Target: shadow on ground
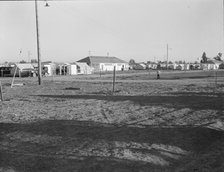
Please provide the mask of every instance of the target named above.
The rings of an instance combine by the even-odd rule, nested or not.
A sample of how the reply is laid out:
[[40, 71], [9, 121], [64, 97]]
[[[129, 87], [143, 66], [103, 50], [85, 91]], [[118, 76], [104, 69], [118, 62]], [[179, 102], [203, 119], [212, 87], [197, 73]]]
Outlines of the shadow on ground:
[[16, 171], [44, 171], [48, 172], [53, 171], [98, 171], [120, 171], [124, 172], [137, 171], [206, 171], [220, 171], [224, 166], [223, 164], [224, 160], [223, 156], [224, 150], [224, 132], [214, 130], [207, 128], [187, 126], [173, 126], [169, 128], [165, 128], [153, 126], [149, 126], [144, 128], [126, 127], [125, 126], [119, 127], [113, 125], [103, 124], [93, 122], [71, 121], [53, 121], [47, 121], [37, 122], [30, 124], [1, 123], [0, 128], [0, 150], [1, 154], [0, 159], [0, 171], [9, 169]]
[[129, 96], [121, 95], [123, 96], [117, 95], [99, 95], [95, 94], [91, 95], [92, 94], [82, 95], [35, 95], [35, 96], [51, 98], [64, 99], [92, 99], [110, 101], [131, 101], [137, 104], [139, 104], [143, 106], [148, 105], [159, 105], [172, 107], [177, 108], [189, 108], [198, 110], [203, 109], [208, 109], [219, 110], [223, 109], [223, 105], [224, 101], [223, 95], [219, 94], [212, 94], [198, 93], [192, 94], [194, 93], [189, 93], [177, 94], [173, 93], [172, 95], [164, 96]]

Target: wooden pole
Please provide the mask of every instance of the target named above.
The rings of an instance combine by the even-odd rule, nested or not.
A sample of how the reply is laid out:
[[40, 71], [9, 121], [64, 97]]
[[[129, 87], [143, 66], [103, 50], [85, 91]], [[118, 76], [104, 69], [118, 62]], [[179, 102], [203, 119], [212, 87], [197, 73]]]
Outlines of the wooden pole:
[[168, 71], [168, 48], [169, 50], [168, 45], [167, 43], [167, 62], [166, 67]]
[[223, 0], [222, 4], [223, 6], [222, 7], [223, 15], [222, 13], [223, 17], [222, 15], [223, 23], [223, 52], [224, 50], [224, 0]]
[[62, 75], [62, 67], [63, 66], [59, 65], [59, 75]]
[[2, 89], [2, 85], [0, 80], [0, 97], [2, 102], [3, 102], [3, 98]]
[[17, 66], [16, 66], [13, 77], [11, 85], [11, 89], [13, 86], [14, 82], [17, 70]]
[[116, 75], [115, 77], [116, 70], [116, 67], [114, 65], [113, 78], [113, 94], [115, 90], [115, 79]]
[[40, 86], [42, 83], [42, 79], [41, 64], [40, 52], [39, 39], [39, 33], [38, 18], [38, 7], [37, 0], [35, 0], [35, 7], [36, 21], [36, 29], [37, 43], [37, 49], [38, 63], [38, 82]]
[[216, 69], [215, 76], [215, 82], [217, 88], [217, 71]]

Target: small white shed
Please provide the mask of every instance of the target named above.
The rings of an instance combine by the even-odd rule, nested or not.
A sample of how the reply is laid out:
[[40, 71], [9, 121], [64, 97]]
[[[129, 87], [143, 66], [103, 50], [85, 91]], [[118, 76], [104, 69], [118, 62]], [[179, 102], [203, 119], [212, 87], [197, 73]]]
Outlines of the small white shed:
[[11, 71], [11, 74], [17, 76], [29, 76], [31, 72], [34, 72], [34, 68], [33, 65], [32, 65], [29, 63], [15, 63], [15, 64]]
[[67, 74], [72, 75], [77, 75], [77, 65], [75, 64], [70, 64], [68, 65], [67, 66]]

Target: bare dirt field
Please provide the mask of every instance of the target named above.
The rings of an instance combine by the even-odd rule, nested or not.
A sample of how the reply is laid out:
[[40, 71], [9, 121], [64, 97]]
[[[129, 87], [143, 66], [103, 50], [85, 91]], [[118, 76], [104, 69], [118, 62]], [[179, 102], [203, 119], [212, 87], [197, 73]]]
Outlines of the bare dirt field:
[[80, 172], [121, 172], [176, 171], [181, 172], [198, 171], [202, 172], [211, 171], [223, 172], [224, 166], [224, 77], [215, 78], [214, 73], [206, 77], [177, 79], [177, 74], [170, 80], [167, 73], [161, 80], [154, 80], [154, 73], [140, 73], [118, 74], [114, 93], [112, 93], [112, 74], [105, 75], [45, 77], [41, 86], [37, 85], [37, 78], [16, 78], [15, 83], [24, 83], [23, 86], [10, 87], [12, 78], [1, 78], [4, 101], [0, 103], [0, 172], [65, 172], [69, 171]]

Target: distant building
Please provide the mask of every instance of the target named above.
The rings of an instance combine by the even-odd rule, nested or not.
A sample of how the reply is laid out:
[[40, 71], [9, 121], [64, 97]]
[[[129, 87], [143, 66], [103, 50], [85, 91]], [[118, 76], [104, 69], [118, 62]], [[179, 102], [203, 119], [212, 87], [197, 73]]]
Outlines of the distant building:
[[130, 65], [130, 69], [137, 70], [145, 70], [146, 69], [146, 65], [138, 63], [137, 63]]
[[2, 77], [7, 76], [11, 76], [11, 73], [12, 67], [7, 67], [1, 66], [0, 69], [0, 76]]
[[219, 69], [220, 64], [224, 63], [222, 62], [224, 61], [221, 61], [213, 59], [208, 59], [207, 62], [203, 63], [201, 63], [203, 71], [204, 70], [215, 70]]
[[23, 76], [32, 76], [32, 75], [34, 72], [34, 68], [32, 64], [28, 63], [15, 63], [15, 65], [11, 70], [11, 75], [20, 76], [20, 77]]
[[[43, 76], [51, 76], [56, 74], [56, 63], [54, 63], [50, 61], [44, 61], [46, 62], [41, 62], [41, 71]], [[38, 63], [31, 63], [31, 64], [34, 68], [37, 74], [38, 72]]]
[[78, 61], [76, 62], [84, 62], [88, 64], [95, 72], [102, 71], [113, 71], [115, 66], [117, 71], [128, 70], [129, 68], [128, 62], [126, 62], [116, 57], [104, 56], [89, 56], [85, 58]]
[[219, 69], [219, 67], [223, 62], [221, 58], [222, 54], [223, 53], [218, 53], [218, 55], [212, 58], [210, 58], [206, 57], [206, 53], [204, 52], [203, 54], [200, 63], [201, 61], [201, 68], [204, 70], [215, 70]]
[[67, 66], [67, 74], [71, 75], [86, 74], [91, 74], [92, 72], [92, 68], [88, 65], [86, 64], [88, 63], [80, 62], [74, 62], [76, 63], [72, 63], [68, 65]]
[[42, 74], [46, 76], [51, 76], [56, 74], [56, 64], [51, 62], [51, 61], [47, 62], [43, 62], [41, 63], [42, 69]]
[[139, 63], [140, 67], [141, 65], [144, 70], [147, 68], [147, 64], [143, 63]]
[[59, 75], [70, 75], [87, 74], [91, 74], [92, 72], [92, 68], [88, 65], [86, 64], [88, 63], [80, 62], [75, 62], [71, 63], [57, 63], [56, 70], [56, 74]]
[[154, 62], [151, 62], [147, 64], [147, 68], [150, 69], [157, 69], [157, 66], [158, 64]]

